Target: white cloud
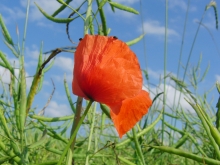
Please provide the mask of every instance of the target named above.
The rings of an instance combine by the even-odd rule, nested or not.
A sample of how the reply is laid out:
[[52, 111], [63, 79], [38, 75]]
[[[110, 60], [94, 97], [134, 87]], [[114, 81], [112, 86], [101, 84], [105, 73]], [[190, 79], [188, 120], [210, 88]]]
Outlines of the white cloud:
[[[58, 9], [58, 8], [62, 5], [57, 2], [58, 1], [51, 0], [34, 0], [36, 1], [31, 1], [30, 6], [30, 18], [31, 18], [30, 20], [34, 21], [39, 20], [43, 18], [44, 18], [43, 14], [39, 11], [37, 7], [34, 3], [35, 3], [44, 10], [47, 14], [51, 14]], [[22, 6], [26, 8], [27, 2], [26, 0], [22, 0], [20, 1]]]
[[[11, 79], [10, 76], [11, 78], [11, 74], [9, 70], [5, 68], [0, 66], [0, 76], [3, 82], [9, 84]], [[5, 55], [6, 55], [7, 60], [9, 61], [12, 67], [19, 68], [19, 61], [18, 59], [13, 57], [11, 58], [10, 59], [8, 55], [7, 57], [7, 53], [2, 53]], [[18, 69], [14, 69], [15, 76], [18, 77], [19, 75], [19, 71]]]
[[30, 77], [28, 73], [26, 71], [26, 86], [28, 91], [29, 91], [32, 84], [33, 78], [34, 77]]
[[[2, 82], [6, 84], [10, 84], [11, 82], [11, 74], [9, 70], [2, 67], [0, 67], [0, 76], [2, 80]], [[27, 90], [29, 90], [31, 86], [33, 78], [34, 77], [30, 77], [28, 73], [26, 71], [26, 84]], [[18, 79], [19, 77], [19, 69], [14, 69], [15, 75]]]
[[65, 104], [58, 104], [57, 102], [53, 101], [52, 100], [49, 104], [49, 105], [45, 110], [45, 116], [56, 117], [64, 116], [69, 115], [73, 114], [72, 113], [71, 109]]
[[[174, 110], [178, 105], [183, 108], [182, 109], [186, 111], [190, 111], [191, 113], [195, 113], [195, 112], [188, 102], [184, 99], [186, 98], [190, 98], [190, 96], [184, 94], [177, 90], [172, 86], [167, 84], [166, 87], [166, 101], [167, 107], [173, 108], [174, 106]], [[163, 92], [164, 84], [160, 84], [158, 87], [154, 87], [150, 88], [150, 93], [152, 100], [156, 95], [157, 94]], [[162, 100], [163, 96], [161, 95], [157, 100], [155, 103], [155, 104], [159, 104], [160, 107], [162, 107], [163, 102]], [[146, 87], [143, 87], [144, 90], [146, 90]], [[176, 91], [176, 96], [175, 94]], [[179, 99], [180, 96], [180, 101]], [[175, 95], [175, 99], [174, 97]]]
[[[185, 11], [187, 10], [187, 3], [183, 0], [170, 0], [169, 3], [169, 7], [172, 9], [179, 9], [177, 10], [181, 9]], [[195, 11], [198, 9], [194, 6], [190, 6], [190, 11]]]
[[42, 22], [38, 22], [37, 25], [41, 27], [51, 28], [49, 29], [54, 30], [54, 28], [52, 24], [50, 24]]
[[[64, 80], [64, 76], [56, 75], [52, 75], [52, 79], [57, 82], [62, 82], [62, 84]], [[65, 72], [66, 76], [66, 81], [68, 82], [72, 82], [73, 76], [72, 72], [70, 72], [66, 74]]]
[[7, 84], [11, 83], [10, 82], [10, 72], [6, 69], [2, 67], [0, 67], [0, 76], [3, 82]]
[[216, 81], [218, 81], [220, 84], [220, 75], [215, 75]]
[[154, 71], [148, 68], [147, 70], [149, 77], [154, 79], [159, 80], [163, 74], [163, 73], [162, 69], [161, 71]]
[[65, 71], [72, 72], [73, 70], [73, 59], [72, 58], [62, 57], [57, 57], [55, 61], [55, 64], [54, 65], [59, 67]]
[[25, 53], [27, 56], [32, 58], [33, 59], [38, 59], [40, 53], [37, 46], [36, 45], [32, 45], [31, 48], [27, 47], [26, 46]]
[[[153, 20], [149, 21], [144, 22], [144, 30], [146, 33], [147, 34], [155, 35], [160, 36], [165, 34], [165, 26], [161, 25], [160, 25], [159, 21]], [[166, 30], [168, 31], [168, 35], [171, 36], [178, 36], [178, 34], [175, 30], [171, 29]]]
[[0, 5], [1, 11], [1, 13], [6, 13], [4, 17], [3, 15], [3, 19], [6, 24], [11, 23], [16, 23], [16, 20], [22, 18], [26, 17], [25, 16], [25, 12], [19, 8], [16, 7], [12, 8], [7, 7], [3, 5]]

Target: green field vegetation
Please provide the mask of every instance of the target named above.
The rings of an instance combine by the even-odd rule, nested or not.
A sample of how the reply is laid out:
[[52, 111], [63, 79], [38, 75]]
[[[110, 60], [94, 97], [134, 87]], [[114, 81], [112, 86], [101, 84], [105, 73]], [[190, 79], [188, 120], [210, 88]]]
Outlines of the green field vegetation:
[[[147, 115], [126, 135], [121, 140], [118, 136], [112, 122], [109, 118], [109, 108], [98, 103], [91, 104], [88, 100], [84, 106], [80, 97], [76, 100], [71, 99], [71, 91], [65, 79], [63, 83], [65, 88], [66, 95], [74, 115], [63, 117], [49, 118], [45, 117], [40, 114], [36, 114], [32, 105], [34, 101], [35, 95], [41, 91], [45, 73], [53, 67], [54, 61], [54, 57], [62, 51], [73, 51], [68, 49], [57, 49], [49, 52], [45, 58], [41, 48], [39, 56], [37, 68], [30, 89], [27, 89], [26, 84], [24, 57], [25, 40], [22, 43], [15, 44], [14, 39], [10, 34], [0, 14], [0, 21], [3, 37], [3, 41], [11, 51], [11, 55], [19, 60], [19, 74], [16, 74], [14, 65], [7, 59], [4, 53], [0, 50], [0, 66], [10, 71], [10, 84], [5, 84], [0, 77], [1, 87], [3, 90], [0, 101], [0, 164], [26, 164], [37, 165], [68, 164], [104, 165], [136, 165], [195, 165], [199, 164], [220, 165], [220, 102], [211, 104], [206, 99], [209, 90], [202, 95], [196, 95], [198, 84], [204, 80], [209, 68], [199, 75], [200, 61], [196, 67], [189, 68], [189, 65], [185, 66], [185, 72], [181, 78], [166, 73], [166, 61], [164, 61], [164, 75], [166, 76], [161, 78], [161, 84], [164, 84], [164, 89], [168, 80], [173, 82], [176, 92], [180, 92], [195, 112], [185, 111], [182, 106], [180, 101], [177, 106], [169, 107], [166, 101], [166, 90], [154, 93], [154, 102]], [[100, 17], [101, 23], [97, 30], [99, 35], [108, 35], [109, 31], [103, 8], [104, 5], [110, 5], [113, 12], [115, 8], [136, 14], [139, 12], [132, 8], [116, 3], [110, 0], [95, 0], [98, 10], [93, 10], [91, 6], [92, 0], [87, 0], [82, 4], [88, 8], [83, 12], [78, 13], [80, 8], [74, 9], [68, 5], [69, 1], [58, 0], [62, 5], [52, 16], [45, 13], [41, 7], [36, 5], [45, 18], [57, 23], [63, 23], [68, 25], [76, 19], [80, 19], [84, 20], [84, 34], [94, 34], [94, 25], [96, 22], [96, 17]], [[66, 8], [70, 8], [73, 12], [69, 18], [57, 18], [56, 16]], [[216, 2], [212, 1], [206, 6], [205, 10], [214, 10], [217, 26], [218, 20]], [[129, 42], [128, 45], [134, 44], [142, 39], [143, 35]], [[28, 15], [28, 6], [27, 8], [26, 23], [24, 29], [24, 39], [25, 39]], [[216, 87], [211, 90], [217, 90], [220, 94], [220, 84], [216, 83]], [[148, 81], [148, 71], [144, 70], [145, 77]], [[152, 92], [149, 86], [146, 86], [147, 90]], [[190, 74], [185, 73], [190, 68]], [[198, 34], [195, 34], [194, 42]], [[164, 55], [166, 60], [166, 49]], [[202, 24], [198, 24], [199, 29]], [[70, 136], [68, 131], [71, 130]], [[191, 53], [188, 58], [190, 60]]]

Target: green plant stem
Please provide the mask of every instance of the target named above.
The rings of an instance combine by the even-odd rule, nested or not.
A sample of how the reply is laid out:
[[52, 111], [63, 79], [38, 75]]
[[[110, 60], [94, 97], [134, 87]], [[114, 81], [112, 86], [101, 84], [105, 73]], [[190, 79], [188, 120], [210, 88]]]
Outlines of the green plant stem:
[[[95, 123], [95, 118], [96, 114], [95, 116], [96, 108], [97, 103], [95, 103], [92, 114], [92, 120], [91, 124], [89, 137], [88, 142], [88, 147], [87, 149], [88, 153], [91, 147], [92, 140], [94, 127]], [[89, 159], [90, 155], [88, 154], [86, 157], [86, 163], [84, 164], [89, 165]]]
[[109, 35], [108, 34], [108, 30], [105, 16], [104, 11], [102, 7], [100, 9], [100, 4], [99, 0], [96, 0], [96, 1], [98, 8], [101, 20], [102, 24], [102, 29], [105, 36]]
[[[167, 38], [168, 32], [167, 34], [168, 24], [168, 0], [166, 0], [165, 15], [165, 39], [164, 43], [165, 41], [164, 46], [164, 76], [166, 76], [166, 72], [167, 58]], [[165, 110], [166, 100], [166, 78], [164, 78], [164, 87], [163, 102], [163, 110], [162, 125], [162, 145], [164, 141], [164, 132], [163, 134], [165, 127], [164, 123], [165, 117], [165, 113], [164, 115]]]
[[[73, 135], [73, 134], [76, 130], [77, 126], [79, 123], [81, 117], [82, 107], [83, 98], [82, 97], [78, 97], [77, 100], [76, 110], [76, 114], [74, 118], [73, 127], [72, 125], [71, 135]], [[71, 145], [71, 148], [73, 154], [76, 138], [76, 137], [75, 137]]]
[[134, 141], [137, 154], [139, 157], [142, 165], [145, 165], [146, 164], [144, 158], [143, 153], [141, 149], [141, 147], [139, 143], [135, 129], [136, 128], [132, 128], [133, 135], [133, 139]]
[[[179, 78], [180, 69], [182, 57], [183, 49], [184, 42], [186, 29], [186, 26], [188, 18], [189, 8], [190, 4], [190, 0], [188, 0], [187, 9], [184, 23], [184, 27], [182, 37], [182, 41], [180, 51], [179, 60], [177, 72], [177, 78]], [[176, 96], [177, 90], [175, 90], [174, 97], [173, 109], [175, 109]], [[173, 123], [174, 120], [174, 126], [176, 126], [176, 123], [177, 119], [172, 119], [171, 123]], [[172, 139], [174, 136], [174, 131], [173, 134], [171, 137]], [[176, 110], [176, 114], [177, 116], [177, 112]], [[179, 103], [178, 101], [177, 105]], [[177, 88], [177, 83], [176, 86]], [[172, 143], [172, 140], [171, 141]]]
[[90, 25], [90, 18], [92, 14], [92, 0], [88, 0], [88, 5], [86, 15], [84, 26], [84, 34], [88, 34], [88, 30]]
[[61, 165], [62, 161], [63, 161], [68, 150], [76, 136], [77, 133], [79, 129], [82, 124], [82, 123], [86, 116], [93, 102], [93, 100], [90, 100], [83, 115], [81, 117], [76, 127], [76, 128], [73, 133], [70, 139], [63, 152], [58, 163], [58, 165]]
[[[207, 10], [205, 10], [200, 21], [195, 35], [193, 41], [189, 54], [188, 58], [187, 59], [186, 67], [185, 68], [183, 77], [182, 81], [184, 82], [186, 75], [189, 65], [189, 62], [191, 58], [193, 49], [197, 38], [200, 27], [205, 15], [206, 11]], [[178, 99], [178, 103], [180, 102], [180, 99], [182, 94], [181, 92]], [[178, 109], [180, 104], [179, 103], [178, 106], [175, 108]]]
[[24, 34], [23, 38], [22, 47], [21, 55], [24, 55], [25, 44], [26, 36], [28, 21], [28, 19], [29, 15], [28, 17], [29, 12], [30, 0], [27, 1], [28, 5], [27, 3], [26, 16], [26, 18], [24, 28]]

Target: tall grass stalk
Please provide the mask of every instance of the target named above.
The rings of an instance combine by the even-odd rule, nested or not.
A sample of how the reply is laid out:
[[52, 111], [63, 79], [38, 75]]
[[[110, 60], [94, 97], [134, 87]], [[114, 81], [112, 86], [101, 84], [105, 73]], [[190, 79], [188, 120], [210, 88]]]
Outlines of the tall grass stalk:
[[[168, 0], [166, 0], [165, 5], [165, 31], [164, 46], [164, 76], [166, 76], [167, 64], [167, 44], [168, 32], [167, 34], [168, 28]], [[166, 78], [164, 78], [163, 95], [163, 111], [162, 126], [162, 145], [164, 142], [164, 133], [165, 127], [164, 123], [165, 119], [165, 113], [164, 115], [166, 104], [166, 93], [167, 95], [166, 90]]]

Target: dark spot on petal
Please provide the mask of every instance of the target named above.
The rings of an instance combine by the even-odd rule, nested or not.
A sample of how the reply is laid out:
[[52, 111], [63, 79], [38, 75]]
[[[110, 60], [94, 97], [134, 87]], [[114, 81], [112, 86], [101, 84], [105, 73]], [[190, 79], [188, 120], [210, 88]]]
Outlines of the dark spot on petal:
[[79, 38], [79, 41], [83, 40], [81, 39], [83, 38]]
[[115, 36], [113, 36], [114, 39], [119, 39]]

